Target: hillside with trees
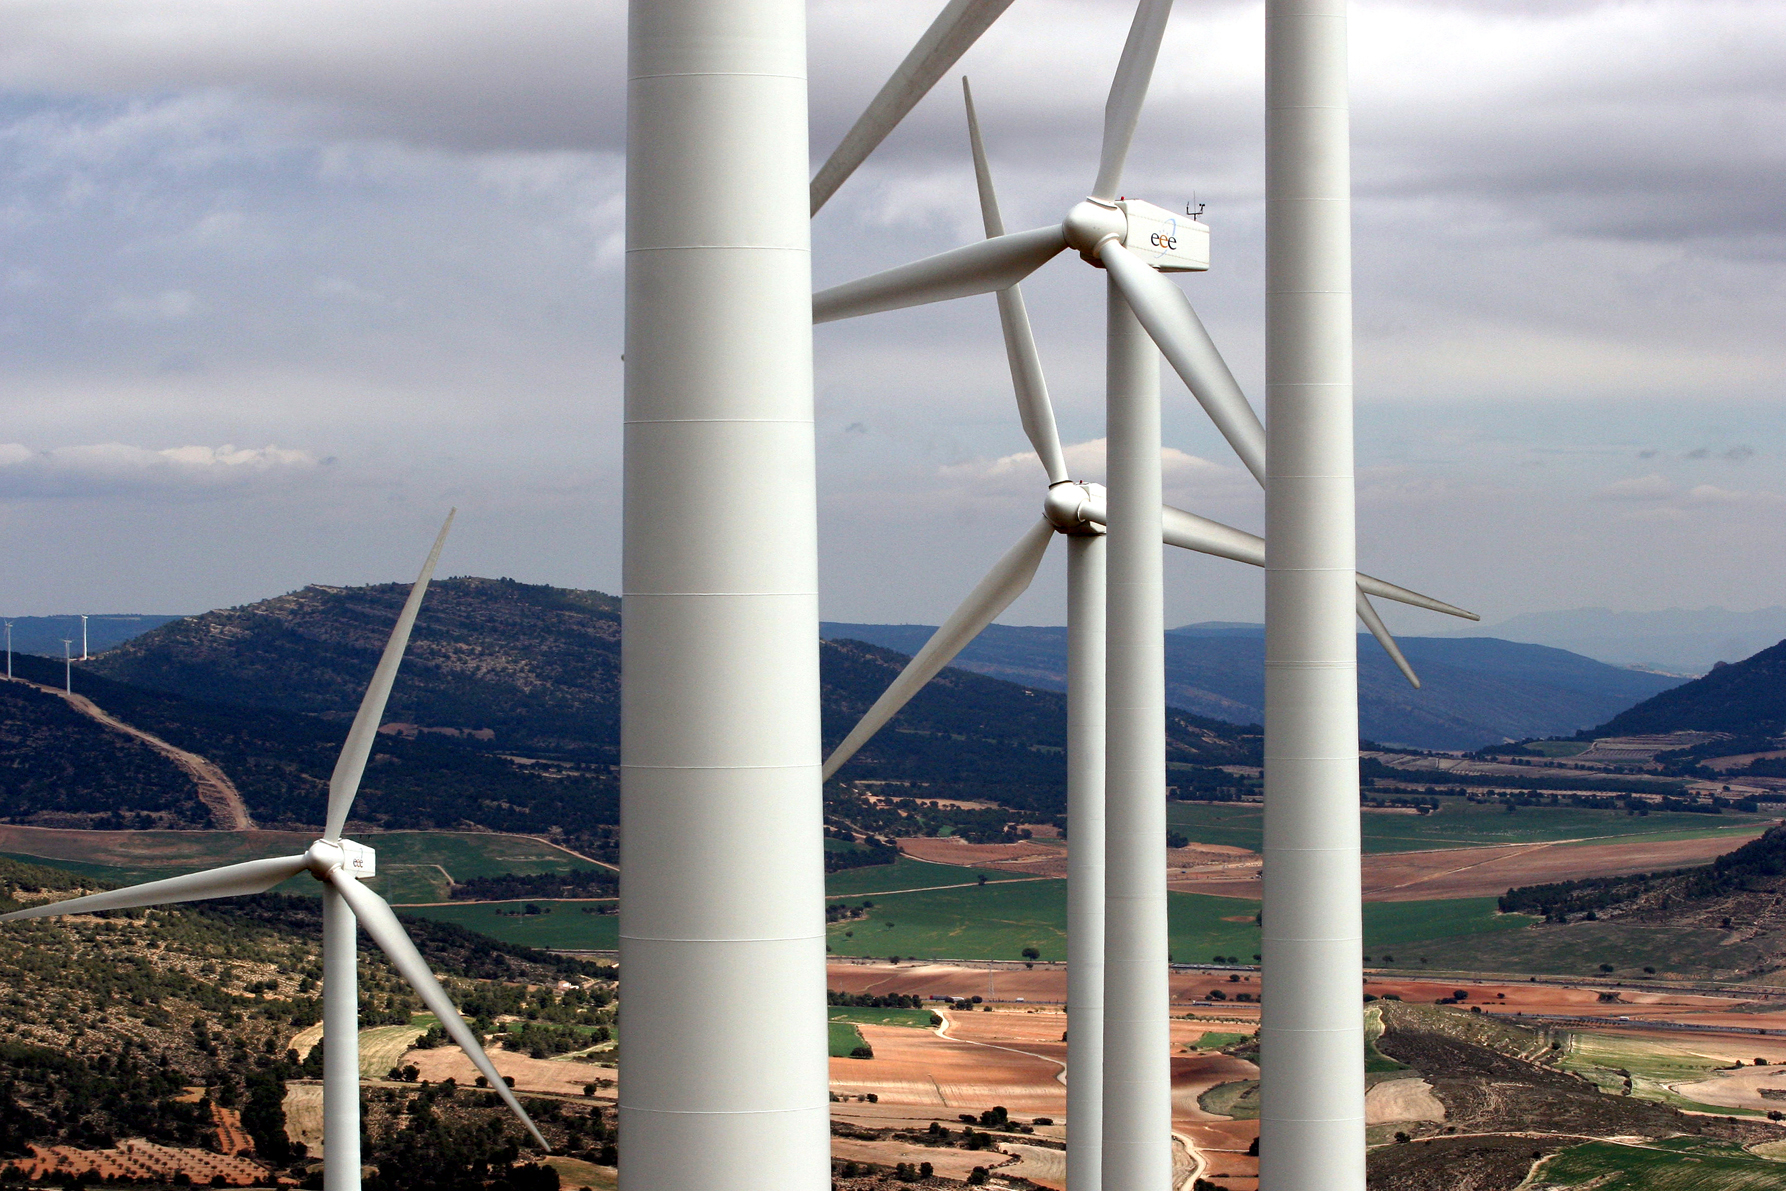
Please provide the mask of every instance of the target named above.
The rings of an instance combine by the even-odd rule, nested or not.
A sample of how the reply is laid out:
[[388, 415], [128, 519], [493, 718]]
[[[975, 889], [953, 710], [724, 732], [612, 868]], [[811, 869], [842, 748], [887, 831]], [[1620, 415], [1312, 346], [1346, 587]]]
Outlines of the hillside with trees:
[[1704, 676], [1658, 694], [1626, 710], [1592, 730], [1581, 734], [1583, 738], [1665, 733], [1688, 730], [1726, 733], [1740, 739], [1773, 738], [1786, 732], [1786, 640], [1740, 661], [1716, 666]]
[[[319, 1075], [320, 1051], [299, 1055], [290, 1042], [320, 1017], [320, 909], [310, 898], [267, 897], [0, 925], [0, 1147], [0, 1159], [23, 1156], [31, 1144], [104, 1149], [129, 1136], [179, 1147], [216, 1148], [215, 1108], [236, 1110], [261, 1162], [305, 1178], [304, 1152], [287, 1141], [283, 1106], [286, 1081]], [[367, 1091], [368, 1163], [383, 1169], [372, 1185], [486, 1189], [548, 1185], [524, 1176], [526, 1144], [519, 1128], [489, 1093], [439, 1088], [419, 1107], [410, 1095], [373, 1087]], [[469, 1018], [489, 1032], [496, 1017], [512, 1015], [548, 1023], [612, 1018], [614, 969], [499, 942], [446, 924], [406, 918], [407, 930]], [[361, 942], [361, 1025], [408, 1024], [422, 1005], [380, 953]], [[102, 885], [90, 879], [0, 858], [0, 912]], [[556, 1146], [597, 1157], [611, 1129], [547, 1101], [530, 1107]]]
[[[603, 593], [457, 577], [433, 584], [421, 613], [355, 811], [357, 822], [382, 828], [468, 828], [564, 834], [574, 847], [609, 856], [617, 813], [619, 602]], [[214, 762], [233, 780], [260, 826], [312, 827], [321, 821], [328, 779], [344, 733], [408, 587], [394, 584], [352, 589], [314, 587], [255, 604], [162, 625], [75, 669], [75, 688], [114, 716]], [[856, 782], [888, 783], [913, 797], [990, 801], [1006, 809], [998, 814], [1047, 819], [1065, 811], [1065, 695], [958, 670], [945, 670], [841, 772], [834, 789]], [[826, 748], [840, 740], [905, 665], [906, 655], [862, 642], [842, 640], [821, 645], [822, 727]], [[1169, 755], [1185, 781], [1228, 780], [1215, 765], [1260, 763], [1259, 731], [1174, 710], [1168, 715]], [[44, 712], [14, 733], [40, 742], [14, 755], [15, 772], [0, 789], [0, 816], [42, 822], [41, 790], [68, 772], [68, 764], [43, 743], [56, 739]], [[82, 802], [99, 818], [144, 811], [173, 816], [184, 786], [130, 792], [99, 785], [82, 791]], [[61, 681], [61, 661], [20, 656], [19, 673], [37, 682]], [[1002, 831], [999, 825], [972, 824], [976, 832]], [[930, 816], [946, 827], [950, 812]]]

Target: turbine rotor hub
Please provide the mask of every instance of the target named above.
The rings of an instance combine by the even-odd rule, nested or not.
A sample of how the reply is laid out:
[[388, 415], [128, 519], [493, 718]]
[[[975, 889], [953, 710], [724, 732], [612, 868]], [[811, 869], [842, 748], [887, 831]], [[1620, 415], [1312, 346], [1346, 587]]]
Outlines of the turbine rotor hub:
[[1068, 213], [1062, 225], [1063, 234], [1069, 246], [1077, 250], [1086, 261], [1097, 267], [1103, 267], [1098, 257], [1098, 248], [1109, 239], [1122, 240], [1127, 233], [1128, 221], [1124, 211], [1110, 201], [1094, 198], [1087, 198], [1074, 205]]
[[319, 838], [306, 850], [305, 859], [307, 870], [318, 880], [325, 879], [338, 868], [357, 880], [376, 875], [376, 853], [374, 849], [350, 840], [342, 839], [334, 841]]
[[1104, 489], [1102, 485], [1066, 480], [1050, 485], [1044, 503], [1044, 516], [1057, 530], [1070, 535], [1103, 534], [1105, 528], [1091, 517], [1094, 510], [1101, 515], [1104, 502]]

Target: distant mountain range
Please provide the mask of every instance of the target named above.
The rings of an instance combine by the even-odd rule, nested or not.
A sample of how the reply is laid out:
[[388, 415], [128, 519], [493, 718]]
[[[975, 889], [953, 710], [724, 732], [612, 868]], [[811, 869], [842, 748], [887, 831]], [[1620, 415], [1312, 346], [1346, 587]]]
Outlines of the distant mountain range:
[[1705, 674], [1716, 662], [1733, 662], [1752, 655], [1786, 637], [1786, 607], [1774, 606], [1747, 612], [1734, 612], [1721, 608], [1675, 609], [1647, 612], [1616, 612], [1600, 607], [1551, 612], [1523, 614], [1497, 624], [1458, 629], [1437, 634], [1445, 637], [1490, 636], [1566, 649], [1610, 664], [1642, 666], [1685, 675]]
[[[12, 647], [17, 652], [57, 657], [62, 657], [64, 640], [71, 640], [73, 656], [80, 657], [82, 632], [80, 617], [76, 615], [12, 617]], [[94, 614], [89, 616], [87, 631], [89, 653], [96, 653], [108, 649], [179, 618], [172, 615], [150, 614]]]
[[[1558, 649], [1489, 638], [1402, 638], [1402, 647], [1422, 679], [1423, 689], [1412, 690], [1371, 638], [1360, 635], [1360, 731], [1365, 738], [1387, 744], [1428, 749], [1472, 749], [1508, 740], [1571, 734], [1681, 682], [1676, 678], [1619, 668]], [[1257, 723], [1263, 719], [1263, 626], [1213, 621], [1169, 630], [1166, 639], [1167, 703], [1197, 715], [1237, 723]], [[962, 668], [1047, 689], [1065, 689], [1066, 641], [1064, 628], [993, 625], [963, 651], [956, 663]], [[827, 638], [863, 640], [905, 653], [915, 652], [934, 630], [931, 626], [826, 623], [820, 629]]]

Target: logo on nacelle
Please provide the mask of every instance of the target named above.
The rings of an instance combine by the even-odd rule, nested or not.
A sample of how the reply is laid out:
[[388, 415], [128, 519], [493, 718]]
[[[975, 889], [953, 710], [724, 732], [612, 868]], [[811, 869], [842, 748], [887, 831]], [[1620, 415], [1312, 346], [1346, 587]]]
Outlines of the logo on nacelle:
[[1177, 249], [1178, 243], [1176, 219], [1169, 221], [1166, 229], [1152, 233], [1149, 239], [1151, 245], [1160, 249], [1162, 254]]

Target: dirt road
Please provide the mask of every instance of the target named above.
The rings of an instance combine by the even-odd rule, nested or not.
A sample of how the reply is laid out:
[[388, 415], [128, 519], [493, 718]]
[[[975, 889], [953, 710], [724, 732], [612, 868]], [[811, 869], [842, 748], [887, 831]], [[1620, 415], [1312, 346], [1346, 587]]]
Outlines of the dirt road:
[[255, 825], [237, 788], [218, 766], [206, 758], [179, 748], [159, 737], [113, 716], [84, 696], [15, 678], [19, 682], [62, 699], [72, 708], [107, 727], [138, 740], [167, 757], [183, 770], [194, 782], [198, 796], [210, 812], [215, 826], [218, 830], [241, 831], [253, 830]]

